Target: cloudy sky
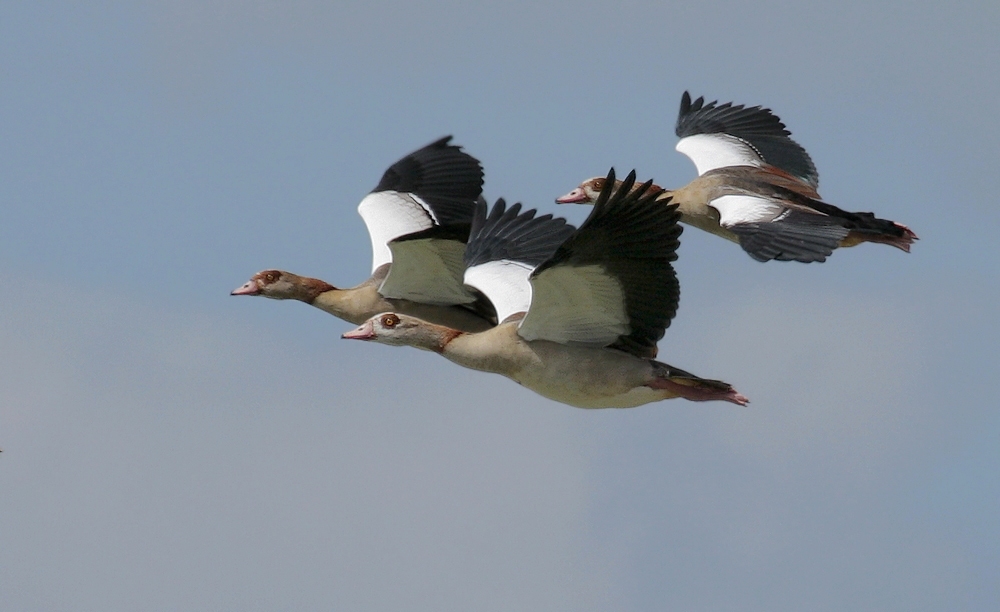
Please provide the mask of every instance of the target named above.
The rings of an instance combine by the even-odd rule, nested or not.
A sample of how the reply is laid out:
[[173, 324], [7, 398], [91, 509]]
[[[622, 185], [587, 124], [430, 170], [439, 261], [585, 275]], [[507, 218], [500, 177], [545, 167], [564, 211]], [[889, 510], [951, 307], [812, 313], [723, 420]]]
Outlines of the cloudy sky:
[[[771, 2], [470, 2], [165, 0], [127, 3], [0, 3], [0, 606], [5, 610], [1000, 610], [1000, 441], [997, 199], [1000, 192], [1000, 3]], [[398, 157], [447, 133], [485, 164], [486, 193], [582, 220], [585, 209], [554, 206], [552, 199], [611, 166], [676, 187], [696, 176], [691, 162], [674, 151], [673, 123], [683, 90], [712, 99], [770, 106], [816, 160], [826, 201], [906, 223], [922, 237], [910, 255], [876, 244], [838, 251], [825, 264], [756, 263], [730, 243], [686, 230], [677, 265], [684, 297], [659, 354], [667, 363], [731, 383], [753, 400], [749, 408], [675, 400], [624, 411], [586, 411], [554, 404], [501, 377], [465, 371], [429, 353], [339, 340], [350, 325], [301, 304], [228, 296], [260, 268], [280, 268], [350, 286], [367, 277], [371, 249], [355, 205]]]

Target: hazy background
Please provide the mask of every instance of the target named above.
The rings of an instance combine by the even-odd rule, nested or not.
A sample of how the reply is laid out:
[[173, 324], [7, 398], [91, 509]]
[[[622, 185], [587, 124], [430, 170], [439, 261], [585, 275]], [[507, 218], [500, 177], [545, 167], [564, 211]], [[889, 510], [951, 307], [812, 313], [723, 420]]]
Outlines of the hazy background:
[[[167, 0], [141, 3], [0, 3], [0, 608], [7, 610], [1000, 610], [1000, 327], [997, 265], [1000, 179], [1000, 3], [586, 2], [259, 2]], [[552, 199], [611, 166], [676, 187], [696, 176], [692, 163], [673, 150], [677, 107], [683, 90], [712, 99], [772, 107], [813, 156], [826, 201], [906, 223], [922, 237], [910, 255], [876, 244], [838, 251], [826, 264], [755, 263], [731, 243], [686, 230], [677, 266], [684, 299], [659, 353], [667, 363], [732, 383], [752, 400], [750, 407], [672, 401], [624, 411], [582, 411], [550, 402], [501, 377], [462, 370], [433, 354], [339, 340], [350, 325], [304, 305], [227, 295], [259, 269], [277, 267], [349, 287], [368, 276], [371, 247], [355, 206], [397, 158], [447, 133], [485, 164], [486, 193], [583, 219], [586, 209], [554, 206]]]

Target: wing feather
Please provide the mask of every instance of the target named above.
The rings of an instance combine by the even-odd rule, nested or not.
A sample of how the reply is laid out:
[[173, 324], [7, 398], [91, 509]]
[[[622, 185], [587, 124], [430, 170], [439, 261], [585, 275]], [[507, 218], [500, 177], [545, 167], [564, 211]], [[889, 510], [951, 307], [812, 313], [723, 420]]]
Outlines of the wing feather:
[[476, 202], [482, 192], [483, 172], [480, 162], [451, 143], [451, 135], [432, 143], [402, 158], [387, 169], [376, 188], [360, 202], [358, 210], [368, 229], [372, 244], [373, 256], [372, 271], [394, 260], [389, 243], [406, 235], [425, 231], [435, 227], [447, 228], [449, 233], [464, 232], [467, 237]]
[[532, 265], [510, 260], [497, 260], [483, 263], [467, 269], [464, 278], [465, 283], [486, 295], [495, 309], [498, 323], [515, 314], [527, 311], [531, 300], [531, 286], [528, 279], [533, 269]]
[[372, 273], [383, 265], [394, 261], [388, 244], [397, 238], [433, 228], [436, 224], [425, 204], [413, 195], [394, 191], [384, 191], [368, 194], [359, 205], [358, 210], [368, 228], [373, 254]]
[[531, 276], [532, 294], [531, 305], [519, 328], [519, 334], [526, 339], [542, 339], [565, 343], [614, 346], [644, 357], [655, 355], [656, 345], [675, 313], [679, 299], [679, 285], [670, 262], [675, 260], [681, 229], [676, 205], [656, 198], [663, 193], [649, 182], [635, 189], [634, 170], [617, 189], [612, 168], [594, 208], [584, 224], [547, 260], [538, 266]]
[[741, 247], [752, 257], [759, 261], [777, 260], [782, 261], [797, 261], [805, 263], [823, 262], [849, 233], [843, 220], [829, 216], [790, 211], [774, 222], [734, 224], [730, 229], [739, 237]]
[[483, 180], [483, 168], [478, 160], [462, 150], [459, 146], [450, 144], [452, 137], [447, 136], [405, 156], [388, 168], [373, 192], [390, 191], [413, 194], [426, 206], [437, 223], [441, 225], [468, 224], [471, 220], [475, 203], [482, 192]]
[[422, 303], [439, 305], [472, 304], [477, 298], [463, 283], [465, 267], [463, 262], [466, 246], [461, 240], [434, 236], [437, 232], [432, 231], [427, 238], [420, 233], [408, 235], [389, 243], [393, 263], [386, 278], [378, 290], [380, 294], [389, 299], [405, 299]]
[[743, 223], [758, 223], [769, 222], [780, 216], [787, 208], [771, 198], [746, 195], [724, 195], [713, 200], [708, 204], [720, 212], [719, 224], [724, 227], [729, 228], [736, 224]]
[[680, 138], [676, 149], [693, 160], [700, 175], [710, 170], [726, 166], [745, 165], [759, 166], [765, 164], [779, 168], [808, 184], [814, 189], [818, 188], [818, 171], [805, 149], [790, 137], [791, 133], [771, 110], [760, 106], [750, 107], [729, 103], [705, 102], [703, 96], [692, 102], [689, 92], [684, 92], [674, 133]]
[[548, 214], [536, 217], [536, 210], [522, 211], [519, 202], [508, 209], [504, 200], [500, 198], [487, 215], [485, 202], [478, 203], [472, 225], [469, 243], [465, 253], [465, 283], [486, 295], [496, 310], [498, 322], [527, 310], [531, 299], [531, 286], [527, 278], [534, 268], [549, 257], [576, 229], [564, 220]]
[[547, 269], [531, 279], [530, 307], [518, 333], [526, 340], [544, 339], [564, 344], [575, 344], [597, 346], [610, 346], [621, 336], [627, 335], [632, 331], [625, 295], [625, 287], [600, 264], [581, 266], [557, 266]]

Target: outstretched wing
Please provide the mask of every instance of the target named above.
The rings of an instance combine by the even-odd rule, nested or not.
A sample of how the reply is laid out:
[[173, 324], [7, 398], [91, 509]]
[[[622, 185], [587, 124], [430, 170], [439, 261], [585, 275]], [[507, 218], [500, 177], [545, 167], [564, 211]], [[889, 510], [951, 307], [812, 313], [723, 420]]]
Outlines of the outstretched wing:
[[372, 272], [394, 260], [388, 243], [403, 236], [440, 229], [443, 236], [467, 235], [476, 202], [482, 192], [483, 170], [479, 161], [461, 150], [458, 146], [449, 144], [452, 137], [447, 136], [406, 156], [387, 169], [378, 185], [359, 205], [358, 210], [368, 228], [373, 250]]
[[527, 340], [543, 339], [561, 343], [617, 347], [642, 357], [655, 356], [656, 345], [676, 312], [679, 299], [679, 284], [670, 262], [675, 260], [681, 229], [676, 205], [656, 198], [663, 193], [648, 182], [633, 190], [636, 174], [632, 171], [619, 188], [615, 188], [615, 174], [612, 168], [593, 210], [584, 224], [547, 260], [538, 266], [530, 277], [532, 290], [530, 307], [519, 328], [519, 334]]
[[531, 288], [528, 277], [533, 269], [552, 255], [558, 247], [574, 232], [575, 228], [564, 220], [548, 214], [536, 217], [536, 210], [528, 210], [522, 213], [520, 202], [507, 209], [504, 199], [499, 199], [487, 216], [485, 201], [478, 205], [465, 255], [465, 283], [483, 293], [493, 304], [497, 314], [497, 321], [501, 322], [513, 315], [527, 310], [531, 299]]
[[818, 188], [818, 173], [810, 157], [803, 147], [793, 140], [785, 126], [771, 110], [760, 106], [750, 107], [728, 103], [719, 105], [716, 101], [705, 103], [703, 96], [692, 102], [689, 92], [684, 91], [675, 130], [679, 140], [676, 149], [690, 158], [695, 163], [699, 176], [715, 168], [742, 165], [761, 166], [765, 164], [776, 167], [801, 180], [814, 188]]
[[838, 220], [827, 216], [804, 213], [790, 210], [786, 215], [772, 222], [735, 224], [729, 228], [739, 237], [740, 245], [750, 256], [759, 261], [765, 262], [773, 259], [781, 261], [797, 261], [805, 263], [822, 262], [837, 248], [850, 231]]

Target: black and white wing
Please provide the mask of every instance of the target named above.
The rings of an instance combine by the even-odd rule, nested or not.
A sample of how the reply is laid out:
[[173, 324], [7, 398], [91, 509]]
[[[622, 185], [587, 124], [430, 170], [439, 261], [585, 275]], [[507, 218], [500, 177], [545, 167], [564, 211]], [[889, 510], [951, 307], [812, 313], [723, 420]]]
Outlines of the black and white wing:
[[464, 228], [468, 232], [476, 202], [482, 192], [483, 170], [479, 161], [461, 150], [458, 146], [449, 144], [452, 137], [448, 136], [409, 154], [388, 168], [376, 188], [360, 202], [358, 210], [368, 228], [373, 248], [373, 272], [381, 266], [392, 261], [388, 243], [399, 237], [436, 228], [443, 228], [447, 231]]
[[[783, 201], [773, 197], [741, 194], [737, 195], [725, 195], [712, 200], [710, 205], [719, 211], [719, 224], [737, 235], [741, 246], [751, 257], [759, 261], [768, 261], [775, 259], [780, 261], [823, 262], [850, 232], [842, 218], [798, 210], [786, 205]], [[799, 199], [815, 207], [824, 203], [786, 192], [786, 197]]]
[[635, 171], [615, 190], [615, 174], [612, 168], [593, 209], [584, 224], [547, 260], [538, 266], [530, 276], [532, 290], [530, 307], [517, 332], [527, 340], [543, 339], [561, 343], [597, 346], [614, 346], [643, 357], [655, 356], [657, 343], [675, 314], [679, 300], [679, 284], [670, 262], [675, 260], [681, 229], [676, 205], [656, 198], [663, 193], [648, 182], [634, 190]]
[[849, 231], [843, 227], [830, 222], [828, 217], [793, 212], [790, 218], [768, 223], [748, 223], [735, 226], [730, 229], [739, 237], [741, 247], [755, 260], [763, 262], [772, 260], [785, 261], [798, 261], [803, 263], [822, 262], [839, 246], [841, 241]]
[[728, 103], [719, 105], [716, 101], [705, 103], [703, 96], [692, 102], [689, 92], [683, 93], [675, 131], [680, 139], [675, 149], [691, 158], [700, 175], [717, 168], [742, 165], [759, 166], [766, 164], [778, 168], [818, 189], [818, 172], [808, 153], [790, 137], [790, 133], [780, 119], [769, 110], [760, 106], [750, 107]]
[[520, 202], [507, 209], [504, 199], [499, 199], [487, 215], [485, 202], [478, 204], [465, 254], [465, 283], [483, 293], [494, 305], [499, 323], [515, 314], [527, 311], [531, 298], [531, 287], [527, 277], [536, 266], [550, 257], [563, 242], [576, 230], [562, 218], [555, 218], [550, 214], [536, 217], [536, 210], [528, 210], [522, 213]]

